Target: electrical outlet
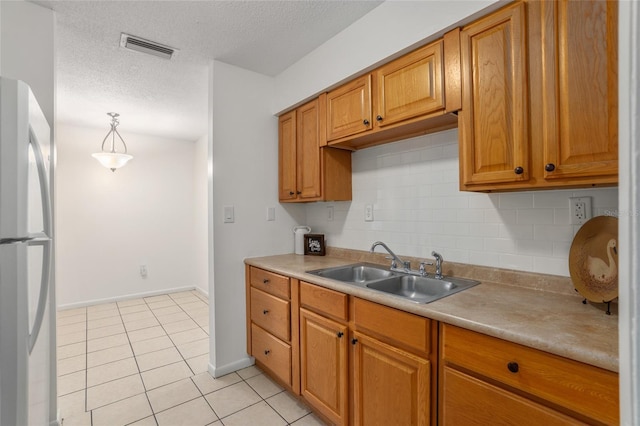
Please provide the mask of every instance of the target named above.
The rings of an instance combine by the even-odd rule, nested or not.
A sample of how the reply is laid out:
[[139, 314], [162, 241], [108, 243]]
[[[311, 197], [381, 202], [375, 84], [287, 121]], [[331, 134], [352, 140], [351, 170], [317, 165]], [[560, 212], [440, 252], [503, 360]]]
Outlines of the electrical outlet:
[[145, 265], [140, 265], [140, 275], [141, 277], [146, 278], [148, 274], [147, 266]]
[[275, 207], [267, 207], [267, 211], [266, 220], [269, 221], [275, 221]]
[[334, 219], [334, 207], [332, 206], [327, 206], [327, 221], [333, 221]]
[[585, 197], [570, 197], [571, 217], [571, 224], [577, 225], [581, 225], [588, 221], [588, 220], [592, 218], [592, 212], [591, 197], [587, 196]]
[[373, 205], [369, 204], [368, 203], [365, 207], [365, 221], [369, 222], [374, 220], [373, 211]]

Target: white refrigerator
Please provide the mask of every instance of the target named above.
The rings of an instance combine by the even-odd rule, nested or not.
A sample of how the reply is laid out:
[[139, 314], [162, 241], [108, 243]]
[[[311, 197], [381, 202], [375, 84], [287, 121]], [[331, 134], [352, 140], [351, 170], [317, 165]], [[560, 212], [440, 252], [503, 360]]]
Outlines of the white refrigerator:
[[29, 87], [23, 82], [0, 77], [0, 425], [49, 425], [56, 416], [50, 416], [51, 405], [55, 407], [55, 314], [50, 311], [52, 252], [53, 248], [50, 180], [51, 166], [51, 137], [49, 125]]

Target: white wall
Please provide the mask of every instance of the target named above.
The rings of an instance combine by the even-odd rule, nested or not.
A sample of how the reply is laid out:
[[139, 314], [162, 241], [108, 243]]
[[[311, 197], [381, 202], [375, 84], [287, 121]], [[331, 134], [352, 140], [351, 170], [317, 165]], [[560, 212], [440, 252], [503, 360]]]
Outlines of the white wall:
[[[304, 207], [278, 204], [278, 163], [277, 118], [271, 115], [270, 108], [274, 93], [273, 79], [219, 62], [214, 61], [212, 65], [212, 94], [213, 134], [212, 145], [213, 167], [213, 204], [214, 276], [209, 288], [213, 316], [211, 326], [211, 361], [212, 373], [218, 376], [248, 364], [246, 349], [245, 316], [245, 279], [243, 259], [249, 257], [293, 252], [293, 238], [292, 227], [304, 220]], [[223, 223], [223, 206], [235, 206], [235, 223]], [[266, 207], [275, 207], [276, 221], [266, 221]]]
[[[570, 225], [569, 196], [591, 196], [595, 215], [617, 210], [618, 188], [519, 192], [486, 194], [459, 191], [458, 131], [455, 129], [355, 152], [352, 156], [353, 176], [353, 198], [352, 202], [308, 204], [307, 209], [307, 223], [316, 231], [326, 233], [327, 245], [368, 251], [374, 241], [381, 240], [387, 243], [395, 253], [418, 257], [431, 258], [432, 249], [438, 252], [448, 261], [568, 276], [568, 254], [572, 239], [579, 226]], [[364, 209], [366, 204], [374, 205], [374, 222], [364, 222]], [[334, 205], [334, 221], [328, 223], [326, 211], [328, 205]]]
[[[120, 131], [134, 157], [124, 168], [111, 172], [91, 157], [91, 153], [97, 151], [108, 129], [108, 118], [105, 114], [105, 128], [96, 129], [62, 126], [58, 127], [57, 232], [57, 272], [58, 306], [66, 306], [102, 300], [196, 286], [194, 231], [194, 164], [195, 146], [193, 142], [126, 133], [126, 117], [121, 122]], [[148, 277], [142, 278], [138, 270], [143, 263], [148, 269]]]
[[54, 122], [54, 93], [55, 89], [54, 56], [55, 51], [54, 46], [54, 13], [50, 10], [29, 2], [21, 1], [0, 1], [0, 75], [6, 77], [25, 81], [32, 89], [51, 127]]

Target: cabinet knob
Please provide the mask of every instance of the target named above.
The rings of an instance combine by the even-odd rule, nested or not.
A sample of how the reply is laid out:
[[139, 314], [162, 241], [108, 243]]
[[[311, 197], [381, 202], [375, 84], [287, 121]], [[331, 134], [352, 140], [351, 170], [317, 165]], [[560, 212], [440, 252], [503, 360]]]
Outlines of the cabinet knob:
[[301, 191], [296, 191], [296, 194], [299, 195], [301, 194]]
[[293, 191], [289, 191], [289, 195], [294, 195], [295, 193]]
[[264, 354], [267, 355], [269, 355], [270, 351], [271, 350], [266, 349], [265, 351], [264, 349]]
[[523, 167], [519, 166], [514, 169], [514, 173], [518, 175], [522, 174], [524, 171]]
[[368, 119], [364, 119], [363, 122], [364, 125], [367, 126], [371, 123], [369, 121]]
[[340, 338], [344, 335], [344, 333], [340, 331], [338, 332], [337, 333], [337, 337]]
[[517, 362], [509, 362], [507, 365], [508, 370], [513, 373], [517, 373], [519, 370], [519, 366]]
[[263, 314], [265, 315], [269, 313], [269, 310], [265, 309], [264, 311], [263, 309]]
[[377, 115], [376, 118], [377, 121], [379, 122], [383, 121], [383, 117], [381, 115]]
[[269, 279], [263, 279], [263, 284], [267, 284], [271, 281]]
[[550, 172], [554, 171], [555, 169], [555, 165], [553, 163], [549, 163], [545, 165], [545, 171]]
[[351, 341], [351, 342], [353, 345], [357, 344], [358, 340], [357, 338], [353, 338]]

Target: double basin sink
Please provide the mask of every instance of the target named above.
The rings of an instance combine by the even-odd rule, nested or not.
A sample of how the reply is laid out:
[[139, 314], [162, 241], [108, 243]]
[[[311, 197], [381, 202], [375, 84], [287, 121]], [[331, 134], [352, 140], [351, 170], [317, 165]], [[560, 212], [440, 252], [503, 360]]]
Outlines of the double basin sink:
[[307, 271], [307, 273], [321, 277], [336, 280], [341, 282], [382, 292], [417, 303], [428, 303], [477, 285], [480, 282], [461, 278], [447, 277], [440, 279], [388, 270], [381, 266], [365, 263], [358, 263], [350, 265]]

